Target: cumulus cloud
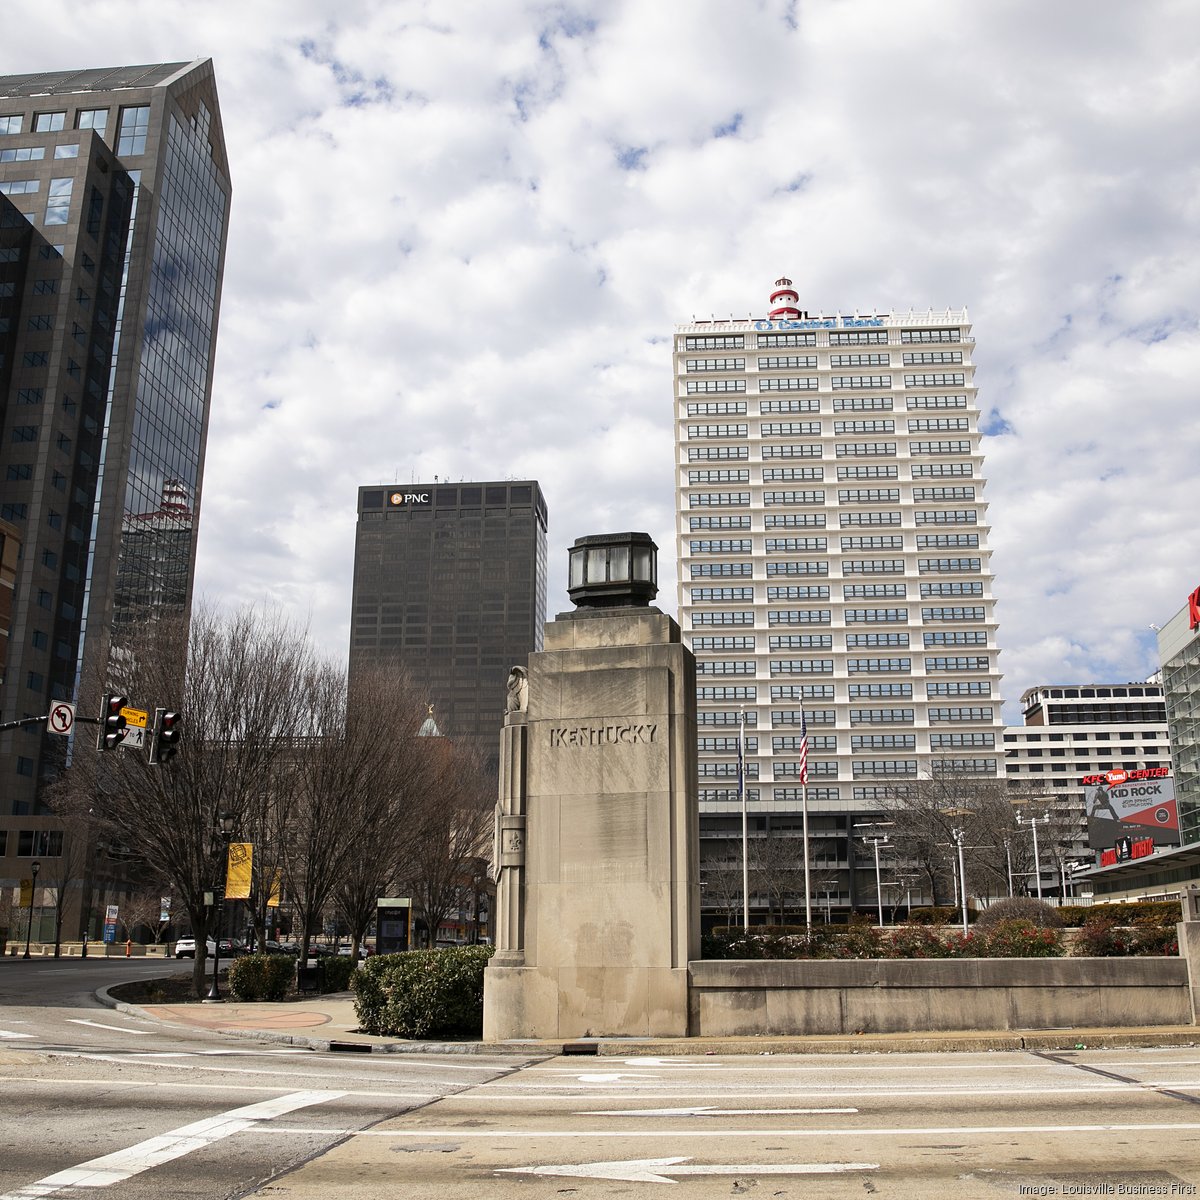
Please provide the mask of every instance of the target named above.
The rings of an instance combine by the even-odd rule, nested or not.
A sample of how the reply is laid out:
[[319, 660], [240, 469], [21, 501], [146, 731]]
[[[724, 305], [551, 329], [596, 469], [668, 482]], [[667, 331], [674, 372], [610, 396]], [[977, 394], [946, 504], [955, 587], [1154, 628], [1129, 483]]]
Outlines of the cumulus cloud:
[[367, 0], [337, 10], [321, 0], [213, 0], [197, 11], [155, 0], [9, 0], [0, 73], [213, 57], [235, 188], [203, 504], [198, 589], [214, 599], [279, 601], [307, 620], [331, 653], [346, 652], [356, 486], [386, 480], [533, 477], [543, 482], [551, 512], [551, 612], [565, 608], [565, 546], [582, 533], [643, 527], [660, 542], [664, 607], [675, 608], [670, 329], [695, 316], [762, 314], [772, 279], [790, 274], [810, 311], [969, 307], [975, 323], [1002, 648], [1010, 701], [1036, 683], [1141, 678], [1157, 666], [1149, 623], [1164, 623], [1196, 583], [1200, 546], [1192, 501], [1200, 444], [1192, 367], [1200, 357], [1196, 276], [1200, 16], [1187, 0], [1116, 6], [1072, 0], [958, 6], [945, 0], [643, 4], [628, 0], [444, 4]]

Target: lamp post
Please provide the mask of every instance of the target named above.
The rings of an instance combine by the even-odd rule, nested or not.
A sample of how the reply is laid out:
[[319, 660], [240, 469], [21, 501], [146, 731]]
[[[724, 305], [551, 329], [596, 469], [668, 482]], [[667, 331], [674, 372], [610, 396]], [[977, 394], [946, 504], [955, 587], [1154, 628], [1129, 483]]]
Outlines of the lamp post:
[[1042, 893], [1040, 867], [1040, 856], [1037, 827], [1039, 823], [1046, 824], [1050, 818], [1048, 812], [1039, 817], [1024, 818], [1020, 813], [1016, 814], [1016, 820], [1019, 825], [1028, 825], [1032, 828], [1035, 863], [1034, 871], [1037, 897], [1040, 901], [1043, 897]]
[[36, 892], [36, 881], [40, 868], [39, 860], [33, 860], [30, 865], [32, 880], [31, 887], [29, 912], [27, 924], [27, 940], [23, 958], [30, 959], [30, 950], [34, 896]]
[[959, 880], [959, 888], [963, 931], [966, 935], [969, 931], [966, 881], [965, 877], [964, 852], [965, 832], [960, 828], [955, 828], [950, 832], [957, 849]]
[[214, 913], [215, 919], [213, 968], [211, 985], [204, 1002], [222, 1002], [218, 981], [221, 934], [225, 892], [227, 887], [228, 848], [232, 840], [235, 819], [232, 813], [221, 812], [215, 834], [222, 844], [222, 871], [225, 876], [219, 882], [219, 886], [214, 889]]
[[1006, 853], [1007, 876], [1008, 882], [1008, 895], [1010, 899], [1014, 896], [1013, 872], [1012, 866], [1011, 841], [1007, 837], [1003, 839]]
[[831, 896], [839, 881], [835, 878], [822, 880], [816, 886], [825, 895], [826, 925], [831, 924]]
[[[890, 839], [887, 834], [861, 835], [864, 842], [873, 846], [877, 893], [878, 927], [883, 929], [883, 907], [879, 850], [881, 845], [887, 845]], [[876, 828], [878, 823], [872, 824], [856, 825], [855, 828]]]

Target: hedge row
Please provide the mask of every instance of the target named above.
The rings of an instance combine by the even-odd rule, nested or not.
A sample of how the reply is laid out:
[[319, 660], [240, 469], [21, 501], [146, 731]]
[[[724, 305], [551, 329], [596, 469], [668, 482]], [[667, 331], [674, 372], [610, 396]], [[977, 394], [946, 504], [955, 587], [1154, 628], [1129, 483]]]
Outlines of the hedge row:
[[482, 1032], [484, 970], [494, 948], [485, 946], [470, 946], [375, 956], [362, 963], [352, 979], [356, 1011], [361, 1030], [374, 1035], [420, 1038], [435, 1036], [477, 1036]]
[[707, 936], [702, 941], [703, 959], [896, 959], [1061, 957], [1068, 953], [1081, 957], [1132, 955], [1173, 955], [1179, 952], [1173, 927], [1148, 925], [1125, 929], [1103, 919], [1093, 920], [1069, 941], [1062, 930], [1038, 926], [1029, 920], [1015, 919], [972, 930], [968, 933], [916, 925], [901, 926], [883, 931], [870, 925], [824, 926], [789, 931], [727, 930]]
[[[292, 956], [279, 954], [252, 954], [234, 960], [228, 970], [228, 986], [235, 999], [246, 1001], [275, 1001], [285, 999], [293, 990], [296, 982], [297, 962]], [[340, 956], [328, 956], [318, 960], [317, 976], [319, 993], [331, 993], [349, 990], [356, 965], [352, 958]]]

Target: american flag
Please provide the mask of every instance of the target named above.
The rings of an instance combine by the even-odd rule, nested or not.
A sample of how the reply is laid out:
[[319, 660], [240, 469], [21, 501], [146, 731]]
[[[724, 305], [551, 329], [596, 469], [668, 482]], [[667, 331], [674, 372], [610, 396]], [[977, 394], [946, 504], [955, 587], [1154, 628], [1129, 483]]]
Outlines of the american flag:
[[807, 784], [808, 764], [808, 738], [805, 712], [801, 710], [802, 723], [801, 728], [801, 737], [799, 751], [799, 777], [802, 784]]

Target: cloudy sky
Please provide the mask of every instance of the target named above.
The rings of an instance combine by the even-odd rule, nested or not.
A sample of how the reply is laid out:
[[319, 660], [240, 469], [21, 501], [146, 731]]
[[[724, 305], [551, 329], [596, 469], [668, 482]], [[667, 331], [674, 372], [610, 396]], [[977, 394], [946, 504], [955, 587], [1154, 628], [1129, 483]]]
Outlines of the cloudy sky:
[[4, 0], [0, 72], [214, 58], [235, 190], [201, 528], [198, 590], [213, 601], [282, 603], [336, 657], [347, 651], [356, 487], [363, 483], [534, 477], [543, 485], [551, 512], [551, 612], [565, 608], [565, 547], [582, 533], [646, 528], [661, 545], [662, 606], [674, 612], [671, 327], [695, 316], [763, 314], [772, 280], [790, 275], [809, 311], [968, 307], [974, 322], [1007, 697], [1038, 683], [1137, 680], [1158, 666], [1153, 635], [1200, 581], [1199, 423], [1200, 11], [1191, 0], [998, 0], [969, 4], [938, 0], [724, 0], [579, 2], [334, 0]]

